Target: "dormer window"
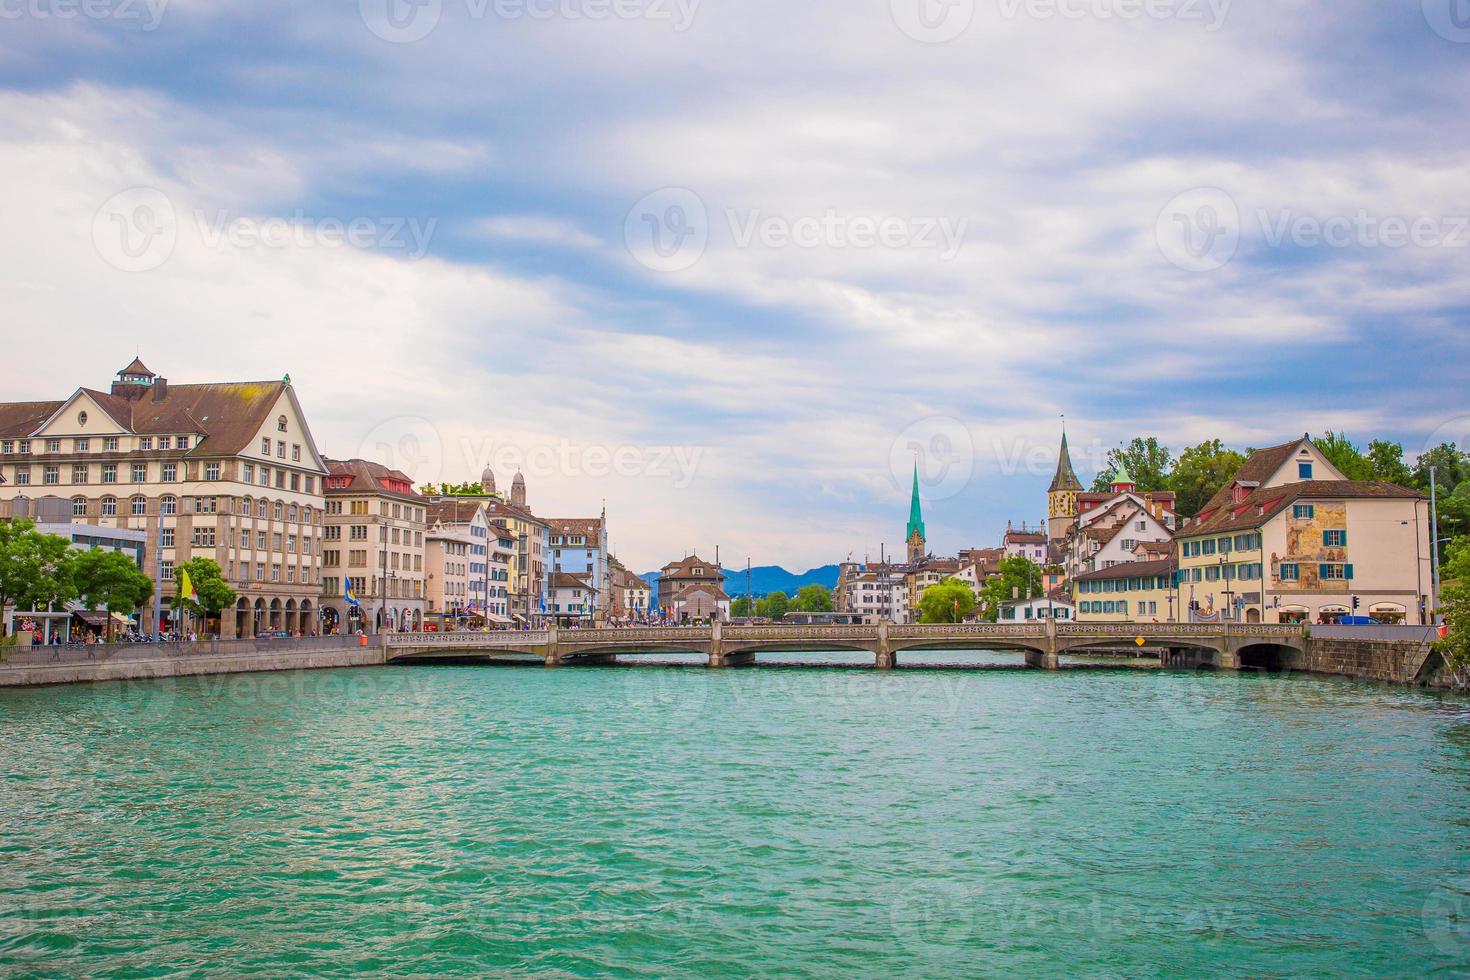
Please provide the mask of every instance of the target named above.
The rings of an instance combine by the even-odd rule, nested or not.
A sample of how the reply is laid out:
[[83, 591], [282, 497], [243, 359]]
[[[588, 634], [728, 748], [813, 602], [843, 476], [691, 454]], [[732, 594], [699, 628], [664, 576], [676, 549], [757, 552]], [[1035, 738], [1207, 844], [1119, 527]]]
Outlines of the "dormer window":
[[1236, 504], [1242, 503], [1247, 495], [1247, 489], [1239, 483], [1235, 483], [1232, 488], [1232, 502]]
[[287, 419], [285, 415], [280, 415], [277, 420], [277, 430], [280, 432], [287, 432]]

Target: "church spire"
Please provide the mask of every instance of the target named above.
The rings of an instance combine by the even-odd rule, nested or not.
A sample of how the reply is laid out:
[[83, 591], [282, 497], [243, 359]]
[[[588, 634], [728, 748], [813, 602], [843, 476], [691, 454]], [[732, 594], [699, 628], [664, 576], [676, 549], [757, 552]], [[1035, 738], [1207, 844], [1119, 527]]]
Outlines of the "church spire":
[[1070, 457], [1066, 432], [1063, 430], [1057, 468], [1048, 492], [1069, 491], [1082, 491], [1082, 486], [1074, 471]]
[[921, 560], [927, 554], [925, 527], [922, 514], [917, 463], [917, 458], [914, 465], [910, 512], [906, 533], [906, 540], [909, 563], [913, 563]]

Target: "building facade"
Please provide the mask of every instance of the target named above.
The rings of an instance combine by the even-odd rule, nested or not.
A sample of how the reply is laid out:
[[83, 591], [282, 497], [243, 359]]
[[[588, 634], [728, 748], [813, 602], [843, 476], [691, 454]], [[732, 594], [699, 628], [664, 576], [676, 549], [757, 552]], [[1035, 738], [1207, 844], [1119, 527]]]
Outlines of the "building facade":
[[696, 555], [691, 555], [686, 558], [664, 565], [657, 586], [657, 603], [665, 618], [681, 621], [692, 621], [706, 619], [713, 615], [728, 618], [730, 601], [723, 589], [725, 577], [722, 569], [715, 563], [708, 562]]
[[[425, 535], [427, 528], [427, 500], [415, 492], [409, 476], [374, 462], [354, 460], [327, 460], [323, 546], [322, 622], [325, 632], [419, 631], [423, 628], [425, 609]], [[350, 581], [357, 606], [346, 600], [346, 583]]]
[[585, 580], [590, 591], [590, 611], [592, 622], [600, 624], [610, 616], [612, 603], [607, 542], [606, 509], [599, 518], [548, 518], [548, 543], [552, 578], [559, 572], [579, 576]]
[[1118, 564], [1079, 575], [1071, 582], [1076, 621], [1084, 623], [1131, 623], [1178, 622], [1181, 606], [1175, 586], [1176, 564], [1172, 558], [1150, 561], [1140, 561]]
[[425, 557], [425, 621], [435, 629], [447, 632], [461, 628], [468, 623], [471, 597], [470, 550], [477, 540], [482, 541], [484, 528], [483, 509], [476, 506], [470, 521], [477, 517], [482, 534], [478, 537], [471, 532], [471, 522], [461, 523], [445, 517], [448, 504], [430, 504], [426, 506]]
[[196, 557], [214, 560], [237, 595], [237, 603], [205, 628], [230, 638], [272, 630], [309, 632], [318, 628], [318, 603], [322, 587], [321, 536], [325, 469], [290, 381], [172, 385], [136, 359], [119, 373], [107, 391], [80, 387], [63, 400], [0, 404], [0, 498], [12, 502], [56, 495], [70, 501], [72, 521], [144, 532], [145, 570], [160, 587], [153, 607], [143, 613], [142, 631], [170, 628], [167, 601], [175, 592], [175, 567]]

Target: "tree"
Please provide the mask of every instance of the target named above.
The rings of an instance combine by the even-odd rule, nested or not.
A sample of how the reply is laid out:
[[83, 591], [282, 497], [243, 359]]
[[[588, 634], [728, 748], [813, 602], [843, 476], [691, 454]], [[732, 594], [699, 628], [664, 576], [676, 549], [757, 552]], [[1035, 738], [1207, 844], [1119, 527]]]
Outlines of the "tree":
[[790, 605], [790, 611], [812, 613], [833, 612], [835, 608], [830, 590], [823, 585], [814, 583], [801, 587]]
[[1440, 570], [1442, 581], [1447, 584], [1457, 584], [1470, 588], [1470, 534], [1456, 538], [1449, 544], [1446, 559]]
[[1447, 638], [1438, 642], [1436, 648], [1442, 656], [1451, 676], [1453, 686], [1460, 691], [1470, 687], [1470, 585], [1463, 584], [1444, 590], [1442, 595], [1444, 620], [1447, 630]]
[[1095, 477], [1093, 492], [1106, 492], [1111, 485], [1113, 476], [1120, 464], [1126, 468], [1139, 492], [1148, 492], [1168, 489], [1168, 474], [1173, 465], [1173, 458], [1168, 448], [1161, 445], [1156, 437], [1138, 438], [1109, 451], [1106, 468]]
[[1405, 487], [1413, 487], [1413, 474], [1404, 460], [1404, 449], [1401, 443], [1395, 443], [1384, 440], [1374, 440], [1369, 443], [1366, 455], [1371, 468], [1372, 479], [1393, 483]]
[[948, 577], [924, 590], [919, 600], [920, 622], [924, 624], [947, 624], [963, 622], [975, 609], [976, 598], [969, 584], [957, 578]]
[[776, 621], [783, 617], [790, 608], [790, 598], [785, 592], [777, 591], [768, 595], [757, 604], [758, 616]]
[[1351, 441], [1345, 433], [1337, 433], [1330, 431], [1313, 441], [1318, 450], [1349, 480], [1374, 480], [1372, 464]]
[[132, 612], [148, 601], [153, 594], [153, 581], [141, 571], [133, 560], [121, 552], [97, 549], [77, 553], [75, 560], [75, 590], [90, 612], [105, 609], [108, 613], [105, 635], [109, 641], [112, 636], [112, 612]]
[[1170, 475], [1170, 488], [1176, 495], [1176, 512], [1181, 516], [1194, 517], [1218, 491], [1227, 484], [1247, 459], [1241, 453], [1225, 448], [1219, 438], [1188, 448], [1182, 452]]
[[987, 580], [981, 590], [980, 601], [982, 615], [989, 623], [998, 621], [1001, 604], [1016, 598], [1035, 598], [1043, 594], [1043, 576], [1042, 569], [1025, 557], [1017, 555], [1002, 559], [997, 568], [997, 574]]
[[755, 604], [751, 597], [741, 596], [732, 600], [730, 614], [734, 618], [750, 618], [753, 614]]
[[484, 496], [484, 489], [480, 483], [468, 483], [458, 484], [442, 483], [437, 486], [430, 484], [426, 485], [421, 492], [430, 496], [444, 496], [448, 497], [461, 496]]
[[1460, 451], [1454, 443], [1444, 443], [1419, 455], [1412, 471], [1413, 487], [1427, 493], [1430, 485], [1430, 469], [1435, 468], [1435, 484], [1440, 493], [1453, 493], [1460, 483], [1470, 478], [1470, 454]]
[[[176, 593], [170, 600], [170, 607], [176, 611], [181, 608], [194, 615], [208, 617], [218, 617], [223, 609], [236, 603], [237, 593], [225, 581], [220, 567], [214, 560], [200, 557], [191, 559], [175, 568]], [[183, 598], [178, 587], [186, 570], [198, 597], [198, 601]]]
[[66, 538], [37, 531], [33, 522], [25, 519], [17, 519], [0, 523], [0, 610], [9, 603], [17, 610], [43, 610], [66, 602], [75, 597], [74, 572], [75, 554]]

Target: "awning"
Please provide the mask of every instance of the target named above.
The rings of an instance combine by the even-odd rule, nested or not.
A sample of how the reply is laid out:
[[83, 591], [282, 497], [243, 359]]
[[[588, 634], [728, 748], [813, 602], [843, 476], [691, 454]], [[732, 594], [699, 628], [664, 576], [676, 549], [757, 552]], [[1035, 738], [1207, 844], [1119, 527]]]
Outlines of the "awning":
[[512, 623], [511, 619], [497, 614], [491, 613], [486, 617], [489, 621], [494, 623], [508, 625]]
[[525, 617], [520, 614], [513, 614], [513, 619], [522, 623], [526, 622]]

